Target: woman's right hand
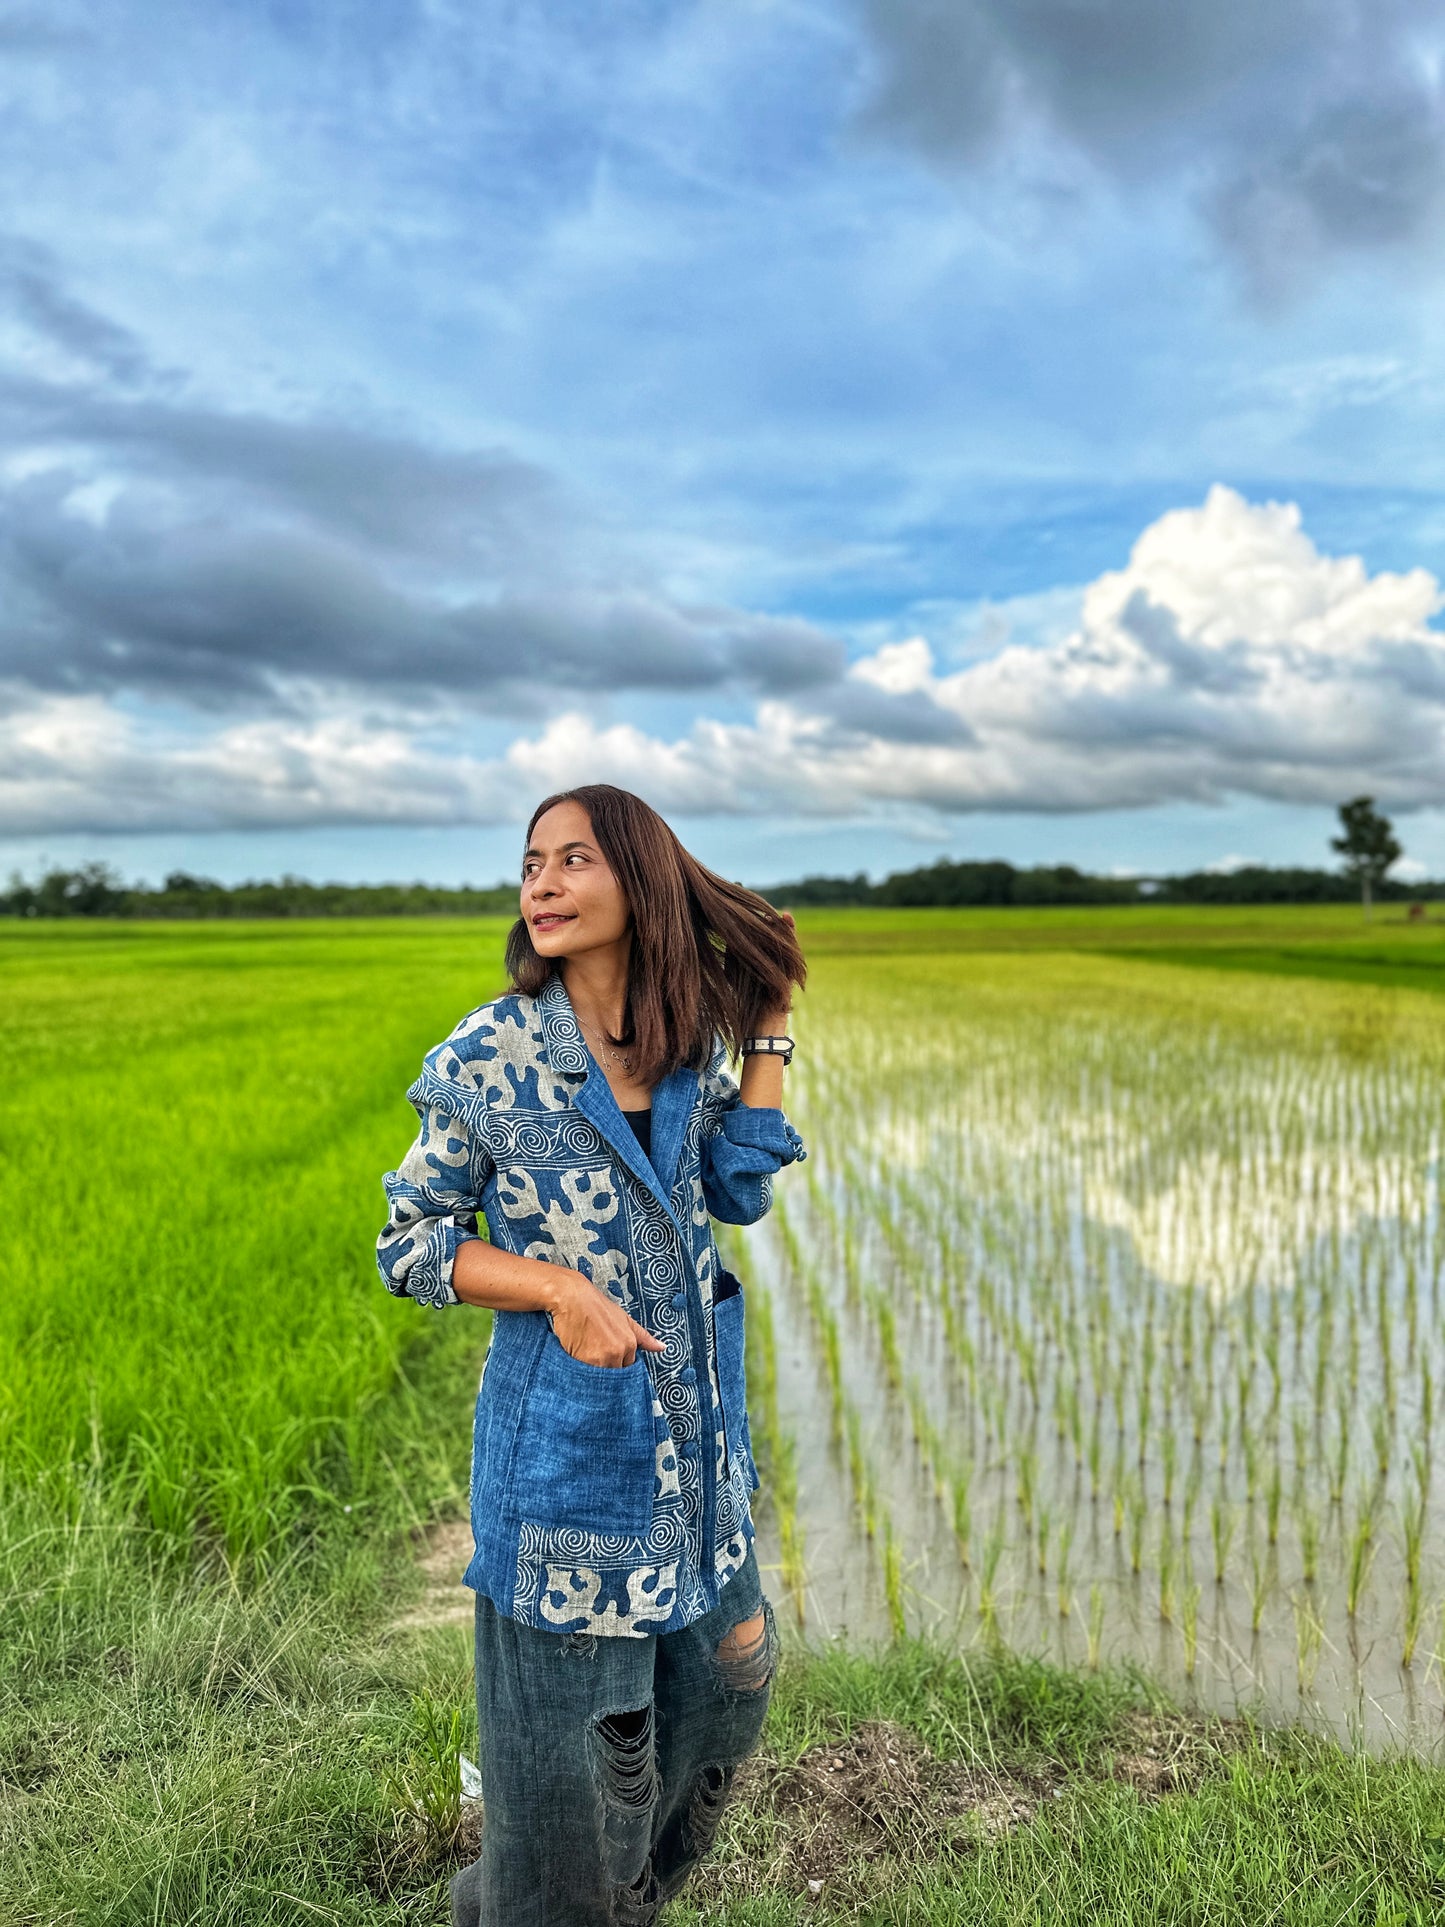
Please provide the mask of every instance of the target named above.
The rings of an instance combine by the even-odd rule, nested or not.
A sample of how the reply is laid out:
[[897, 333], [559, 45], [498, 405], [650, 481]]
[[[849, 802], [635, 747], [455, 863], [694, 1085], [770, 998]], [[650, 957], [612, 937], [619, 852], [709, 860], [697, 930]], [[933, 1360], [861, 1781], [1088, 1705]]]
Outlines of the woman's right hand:
[[621, 1367], [632, 1364], [638, 1350], [662, 1350], [665, 1346], [610, 1297], [580, 1273], [571, 1274], [575, 1282], [568, 1285], [552, 1308], [552, 1328], [565, 1350], [579, 1361], [598, 1366]]

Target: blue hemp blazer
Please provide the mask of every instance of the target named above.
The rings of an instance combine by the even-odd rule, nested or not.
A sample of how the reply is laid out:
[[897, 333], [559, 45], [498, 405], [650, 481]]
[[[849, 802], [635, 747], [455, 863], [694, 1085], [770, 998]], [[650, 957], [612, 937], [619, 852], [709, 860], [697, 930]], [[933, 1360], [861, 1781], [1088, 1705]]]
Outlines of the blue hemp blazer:
[[470, 1494], [475, 1551], [463, 1580], [517, 1621], [545, 1629], [639, 1636], [677, 1630], [714, 1607], [723, 1582], [742, 1564], [753, 1536], [749, 1499], [756, 1486], [745, 1407], [743, 1293], [713, 1301], [720, 1263], [709, 1217], [750, 1224], [770, 1208], [772, 1174], [807, 1153], [780, 1109], [742, 1106], [720, 1041], [705, 1072], [679, 1068], [652, 1093], [652, 1159], [645, 1156], [584, 1040], [560, 975], [534, 997], [511, 993], [473, 1011], [431, 1052], [409, 1093], [421, 1131], [398, 1169], [384, 1176], [391, 1214], [377, 1241], [378, 1267], [390, 1291], [438, 1307], [458, 1303], [450, 1278], [456, 1250], [484, 1216], [490, 1241], [506, 1250], [579, 1269], [666, 1345], [621, 1368], [594, 1366], [569, 1355], [542, 1312], [497, 1311], [476, 1405]]

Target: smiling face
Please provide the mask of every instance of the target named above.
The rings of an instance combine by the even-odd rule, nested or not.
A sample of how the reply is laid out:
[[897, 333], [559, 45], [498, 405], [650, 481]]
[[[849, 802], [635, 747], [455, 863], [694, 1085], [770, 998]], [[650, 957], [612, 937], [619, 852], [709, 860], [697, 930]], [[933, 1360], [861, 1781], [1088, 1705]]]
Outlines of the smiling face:
[[520, 909], [536, 952], [544, 958], [570, 958], [622, 941], [630, 931], [631, 917], [625, 895], [595, 840], [589, 816], [579, 803], [569, 801], [555, 805], [537, 820], [523, 859]]

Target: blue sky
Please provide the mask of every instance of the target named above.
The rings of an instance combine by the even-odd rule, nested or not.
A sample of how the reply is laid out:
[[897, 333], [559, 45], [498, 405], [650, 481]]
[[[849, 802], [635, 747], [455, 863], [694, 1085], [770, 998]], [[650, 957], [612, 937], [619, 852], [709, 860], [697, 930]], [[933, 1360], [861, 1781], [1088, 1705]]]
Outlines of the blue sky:
[[749, 881], [973, 855], [1146, 870], [1233, 860], [1325, 861], [1334, 803], [1369, 789], [1393, 811], [1413, 864], [1445, 874], [1445, 338], [1438, 326], [1445, 206], [1441, 10], [1412, 0], [1225, 0], [1183, 13], [1156, 0], [730, 0], [728, 5], [117, 4], [0, 12], [0, 866], [103, 856], [125, 871], [492, 880], [515, 869], [520, 823], [546, 790], [586, 779], [622, 781], [658, 803], [703, 858]]

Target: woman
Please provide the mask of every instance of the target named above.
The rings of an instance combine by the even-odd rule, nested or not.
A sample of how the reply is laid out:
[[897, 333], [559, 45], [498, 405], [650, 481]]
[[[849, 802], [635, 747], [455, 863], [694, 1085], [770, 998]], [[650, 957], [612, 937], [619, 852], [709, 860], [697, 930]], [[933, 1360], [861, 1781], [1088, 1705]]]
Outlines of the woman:
[[[475, 1553], [464, 1575], [476, 1598], [476, 1680], [485, 1820], [480, 1858], [451, 1883], [455, 1927], [643, 1927], [710, 1846], [735, 1768], [758, 1742], [777, 1650], [771, 1606], [761, 1592], [748, 1499], [756, 1486], [745, 1409], [742, 1294], [719, 1262], [709, 1218], [752, 1223], [769, 1208], [774, 1173], [806, 1152], [780, 1109], [791, 991], [806, 975], [790, 917], [700, 866], [641, 798], [602, 784], [546, 798], [529, 823], [519, 907], [505, 955], [514, 990], [463, 1018], [408, 1092], [422, 1129], [400, 1168], [384, 1178], [392, 1209], [377, 1254], [388, 1288], [433, 1305], [488, 1305], [496, 1315], [476, 1408], [471, 1493]], [[740, 1085], [725, 1074], [727, 1046], [743, 1055]]]

